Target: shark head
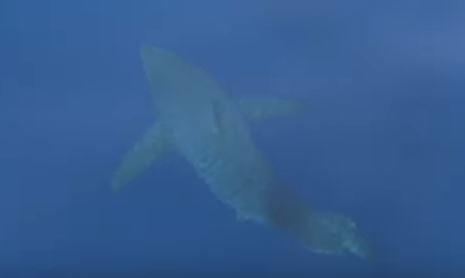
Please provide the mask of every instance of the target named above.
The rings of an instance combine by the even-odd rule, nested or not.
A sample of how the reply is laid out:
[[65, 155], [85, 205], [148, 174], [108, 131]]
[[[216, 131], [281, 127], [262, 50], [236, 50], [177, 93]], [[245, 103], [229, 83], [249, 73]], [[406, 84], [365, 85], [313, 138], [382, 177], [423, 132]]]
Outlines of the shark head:
[[350, 219], [344, 216], [338, 214], [326, 212], [319, 212], [317, 213], [312, 213], [308, 220], [306, 232], [303, 237], [304, 242], [309, 249], [318, 253], [331, 254], [352, 254], [362, 258], [369, 258], [371, 255], [371, 249], [367, 241], [362, 236], [356, 224]]

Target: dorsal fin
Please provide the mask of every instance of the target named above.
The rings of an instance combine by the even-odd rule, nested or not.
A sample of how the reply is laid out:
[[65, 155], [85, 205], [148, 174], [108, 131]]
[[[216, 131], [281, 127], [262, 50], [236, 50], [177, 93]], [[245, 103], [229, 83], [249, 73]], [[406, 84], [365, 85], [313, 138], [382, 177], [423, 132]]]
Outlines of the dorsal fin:
[[211, 104], [212, 117], [213, 123], [213, 129], [216, 135], [217, 134], [221, 134], [224, 130], [223, 113], [222, 109], [221, 104], [218, 100], [213, 100]]

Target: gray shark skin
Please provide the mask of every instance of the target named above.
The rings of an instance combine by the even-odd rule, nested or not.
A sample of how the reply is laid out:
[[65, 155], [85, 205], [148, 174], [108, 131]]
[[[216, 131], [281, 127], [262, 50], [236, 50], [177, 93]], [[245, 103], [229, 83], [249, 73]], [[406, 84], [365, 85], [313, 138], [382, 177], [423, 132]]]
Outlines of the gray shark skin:
[[115, 175], [114, 182], [115, 189], [121, 188], [139, 175], [168, 150], [174, 150], [188, 161], [195, 171], [208, 185], [215, 196], [234, 210], [239, 218], [249, 220], [273, 227], [294, 236], [312, 251], [329, 254], [351, 253], [361, 257], [367, 257], [369, 253], [368, 246], [361, 236], [354, 222], [344, 216], [334, 213], [316, 211], [309, 207], [306, 201], [283, 184], [275, 174], [271, 166], [254, 143], [247, 128], [248, 115], [257, 116], [257, 111], [266, 111], [267, 117], [277, 106], [280, 113], [293, 106], [286, 102], [281, 106], [279, 101], [264, 102], [265, 106], [272, 103], [273, 109], [260, 108], [260, 101], [252, 105], [239, 105], [225, 94], [218, 83], [202, 70], [186, 62], [175, 54], [167, 50], [146, 46], [141, 48], [141, 57], [150, 86], [158, 122], [128, 154]]

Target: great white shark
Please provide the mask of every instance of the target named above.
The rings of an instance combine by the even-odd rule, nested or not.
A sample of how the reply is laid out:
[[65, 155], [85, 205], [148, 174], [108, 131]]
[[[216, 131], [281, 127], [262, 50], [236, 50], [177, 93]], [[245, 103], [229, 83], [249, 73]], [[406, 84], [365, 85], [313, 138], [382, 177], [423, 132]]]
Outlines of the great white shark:
[[357, 226], [350, 218], [335, 212], [320, 211], [308, 205], [308, 201], [285, 185], [275, 174], [270, 164], [254, 143], [247, 128], [247, 121], [288, 114], [297, 108], [297, 103], [290, 101], [275, 99], [234, 101], [227, 96], [219, 84], [203, 70], [187, 62], [183, 58], [168, 50], [144, 45], [141, 49], [141, 57], [153, 98], [157, 123], [150, 127], [144, 136], [127, 154], [114, 176], [113, 184], [114, 190], [119, 190], [141, 174], [155, 161], [160, 159], [165, 152], [174, 151], [184, 157], [220, 200], [236, 211], [238, 217], [273, 227], [295, 237], [306, 247], [312, 251], [329, 254], [351, 253], [365, 258], [369, 253], [368, 245], [361, 235]]

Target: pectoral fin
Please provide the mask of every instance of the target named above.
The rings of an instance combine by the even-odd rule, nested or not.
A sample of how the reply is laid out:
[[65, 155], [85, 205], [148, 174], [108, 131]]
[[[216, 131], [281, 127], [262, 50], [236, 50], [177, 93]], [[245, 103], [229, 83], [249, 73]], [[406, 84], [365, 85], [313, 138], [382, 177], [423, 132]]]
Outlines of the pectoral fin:
[[170, 145], [160, 125], [155, 125], [150, 128], [139, 142], [128, 152], [114, 175], [112, 186], [115, 191], [117, 191], [121, 189], [140, 175], [147, 169], [148, 169], [153, 162], [161, 157], [163, 153], [170, 149]]
[[302, 105], [300, 101], [294, 100], [289, 100], [277, 98], [254, 98], [252, 99], [240, 99], [236, 102], [239, 109], [245, 117], [247, 119], [252, 121], [263, 120], [294, 115], [302, 110]]

